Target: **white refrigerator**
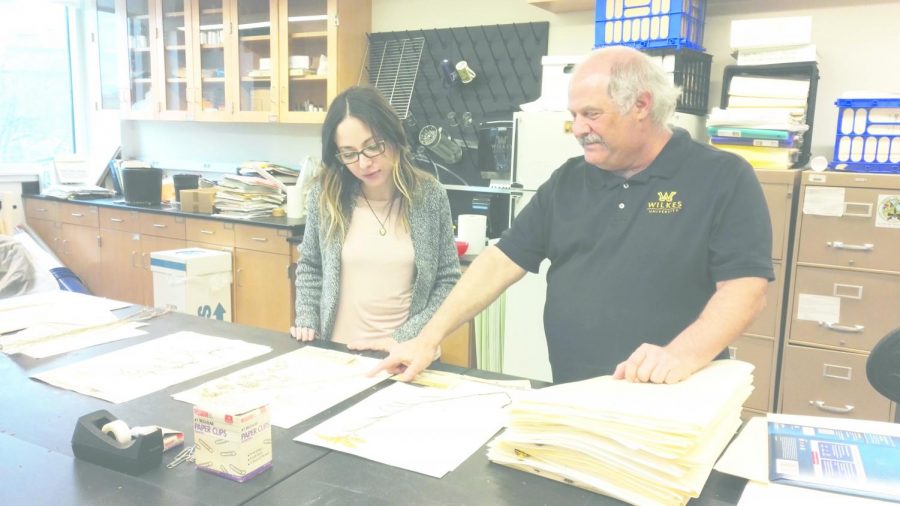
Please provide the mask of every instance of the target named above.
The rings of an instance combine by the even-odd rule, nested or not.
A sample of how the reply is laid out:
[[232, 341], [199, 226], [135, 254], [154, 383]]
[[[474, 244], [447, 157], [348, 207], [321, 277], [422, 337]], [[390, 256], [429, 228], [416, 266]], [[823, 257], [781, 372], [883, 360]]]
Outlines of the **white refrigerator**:
[[[540, 185], [546, 181], [555, 170], [571, 157], [584, 154], [581, 147], [571, 132], [571, 114], [565, 111], [548, 111], [544, 112], [519, 112], [514, 114], [510, 212], [511, 221], [527, 205]], [[503, 373], [546, 381], [552, 380], [543, 325], [543, 314], [546, 291], [546, 273], [550, 262], [545, 260], [541, 265], [539, 274], [528, 273], [521, 280], [507, 289], [504, 322], [504, 336], [502, 366]]]

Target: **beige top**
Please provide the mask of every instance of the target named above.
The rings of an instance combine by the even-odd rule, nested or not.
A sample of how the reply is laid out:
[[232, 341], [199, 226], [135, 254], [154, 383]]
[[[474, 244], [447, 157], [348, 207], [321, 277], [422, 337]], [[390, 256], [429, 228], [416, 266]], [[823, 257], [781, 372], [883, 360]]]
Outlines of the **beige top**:
[[[393, 332], [408, 319], [412, 295], [412, 286], [415, 274], [414, 251], [409, 231], [405, 229], [399, 219], [399, 199], [380, 201], [370, 199], [371, 210], [361, 195], [351, 217], [350, 224], [341, 253], [341, 275], [339, 297], [332, 340], [341, 343], [365, 339], [374, 339], [392, 336]], [[380, 235], [384, 223], [385, 236]]]

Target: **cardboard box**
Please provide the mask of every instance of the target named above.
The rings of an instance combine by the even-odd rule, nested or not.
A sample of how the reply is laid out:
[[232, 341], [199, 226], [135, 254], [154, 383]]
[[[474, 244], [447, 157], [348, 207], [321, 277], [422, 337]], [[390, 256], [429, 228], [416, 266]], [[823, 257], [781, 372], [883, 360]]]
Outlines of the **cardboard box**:
[[214, 188], [202, 188], [198, 189], [185, 189], [180, 191], [181, 205], [181, 210], [185, 212], [191, 212], [209, 214], [213, 213], [214, 202], [217, 190]]
[[240, 482], [246, 481], [272, 467], [272, 441], [269, 409], [266, 404], [250, 408], [245, 406], [222, 407], [193, 406], [193, 421], [195, 452], [195, 461], [198, 468], [216, 475]]
[[153, 279], [154, 306], [161, 307], [168, 305], [174, 306], [176, 311], [231, 322], [231, 301], [232, 261], [231, 252], [198, 248], [185, 248], [183, 249], [152, 252], [150, 263]]

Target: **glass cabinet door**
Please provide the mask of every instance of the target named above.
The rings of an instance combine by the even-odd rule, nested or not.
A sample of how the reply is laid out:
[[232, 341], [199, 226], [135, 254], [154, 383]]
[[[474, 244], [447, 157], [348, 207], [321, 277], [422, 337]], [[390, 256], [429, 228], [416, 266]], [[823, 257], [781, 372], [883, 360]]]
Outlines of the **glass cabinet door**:
[[162, 110], [164, 116], [185, 117], [190, 105], [189, 93], [190, 69], [191, 65], [188, 58], [188, 51], [190, 36], [190, 13], [188, 0], [161, 0], [160, 9], [162, 31], [162, 55], [161, 60], [163, 64], [162, 72], [164, 77], [164, 90]]
[[196, 98], [198, 103], [196, 109], [197, 115], [206, 118], [222, 118], [231, 112], [227, 108], [229, 96], [226, 89], [225, 18], [225, 0], [194, 0], [198, 2], [197, 17], [197, 29], [193, 32], [196, 37], [192, 42], [192, 54], [196, 55], [195, 63], [199, 71], [199, 92]]
[[96, 0], [96, 34], [97, 58], [99, 78], [99, 99], [95, 109], [102, 110], [114, 110], [120, 108], [120, 96], [118, 84], [119, 72], [119, 47], [116, 43], [118, 30], [118, 19], [116, 15], [116, 6], [114, 0]]
[[282, 96], [281, 110], [288, 117], [296, 120], [305, 116], [311, 121], [316, 121], [321, 119], [327, 106], [328, 78], [328, 66], [333, 64], [328, 53], [328, 0], [282, 0], [282, 5], [287, 11], [283, 19], [286, 54], [281, 62]]
[[155, 26], [156, 22], [151, 15], [151, 6], [148, 0], [125, 0], [123, 9], [126, 28], [125, 32], [127, 52], [128, 92], [122, 96], [126, 101], [124, 109], [129, 117], [154, 117], [158, 106], [153, 86], [154, 68], [152, 45], [154, 41]]
[[242, 120], [277, 121], [277, 112], [273, 84], [276, 80], [277, 40], [277, 26], [274, 22], [277, 9], [277, 1], [267, 0], [238, 0], [235, 5], [234, 20], [236, 27], [238, 85], [236, 113]]

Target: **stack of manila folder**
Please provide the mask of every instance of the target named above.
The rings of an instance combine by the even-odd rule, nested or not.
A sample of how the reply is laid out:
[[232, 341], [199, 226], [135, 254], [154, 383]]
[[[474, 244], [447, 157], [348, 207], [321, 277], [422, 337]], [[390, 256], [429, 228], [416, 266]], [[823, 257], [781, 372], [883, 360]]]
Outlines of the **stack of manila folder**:
[[752, 364], [735, 360], [722, 360], [713, 362], [684, 381], [674, 384], [632, 383], [607, 376], [572, 383], [556, 385], [531, 392], [508, 408], [507, 429], [488, 444], [488, 458], [493, 462], [604, 494], [635, 505], [685, 505], [690, 498], [699, 496], [716, 460], [740, 425], [741, 406], [752, 391]]

